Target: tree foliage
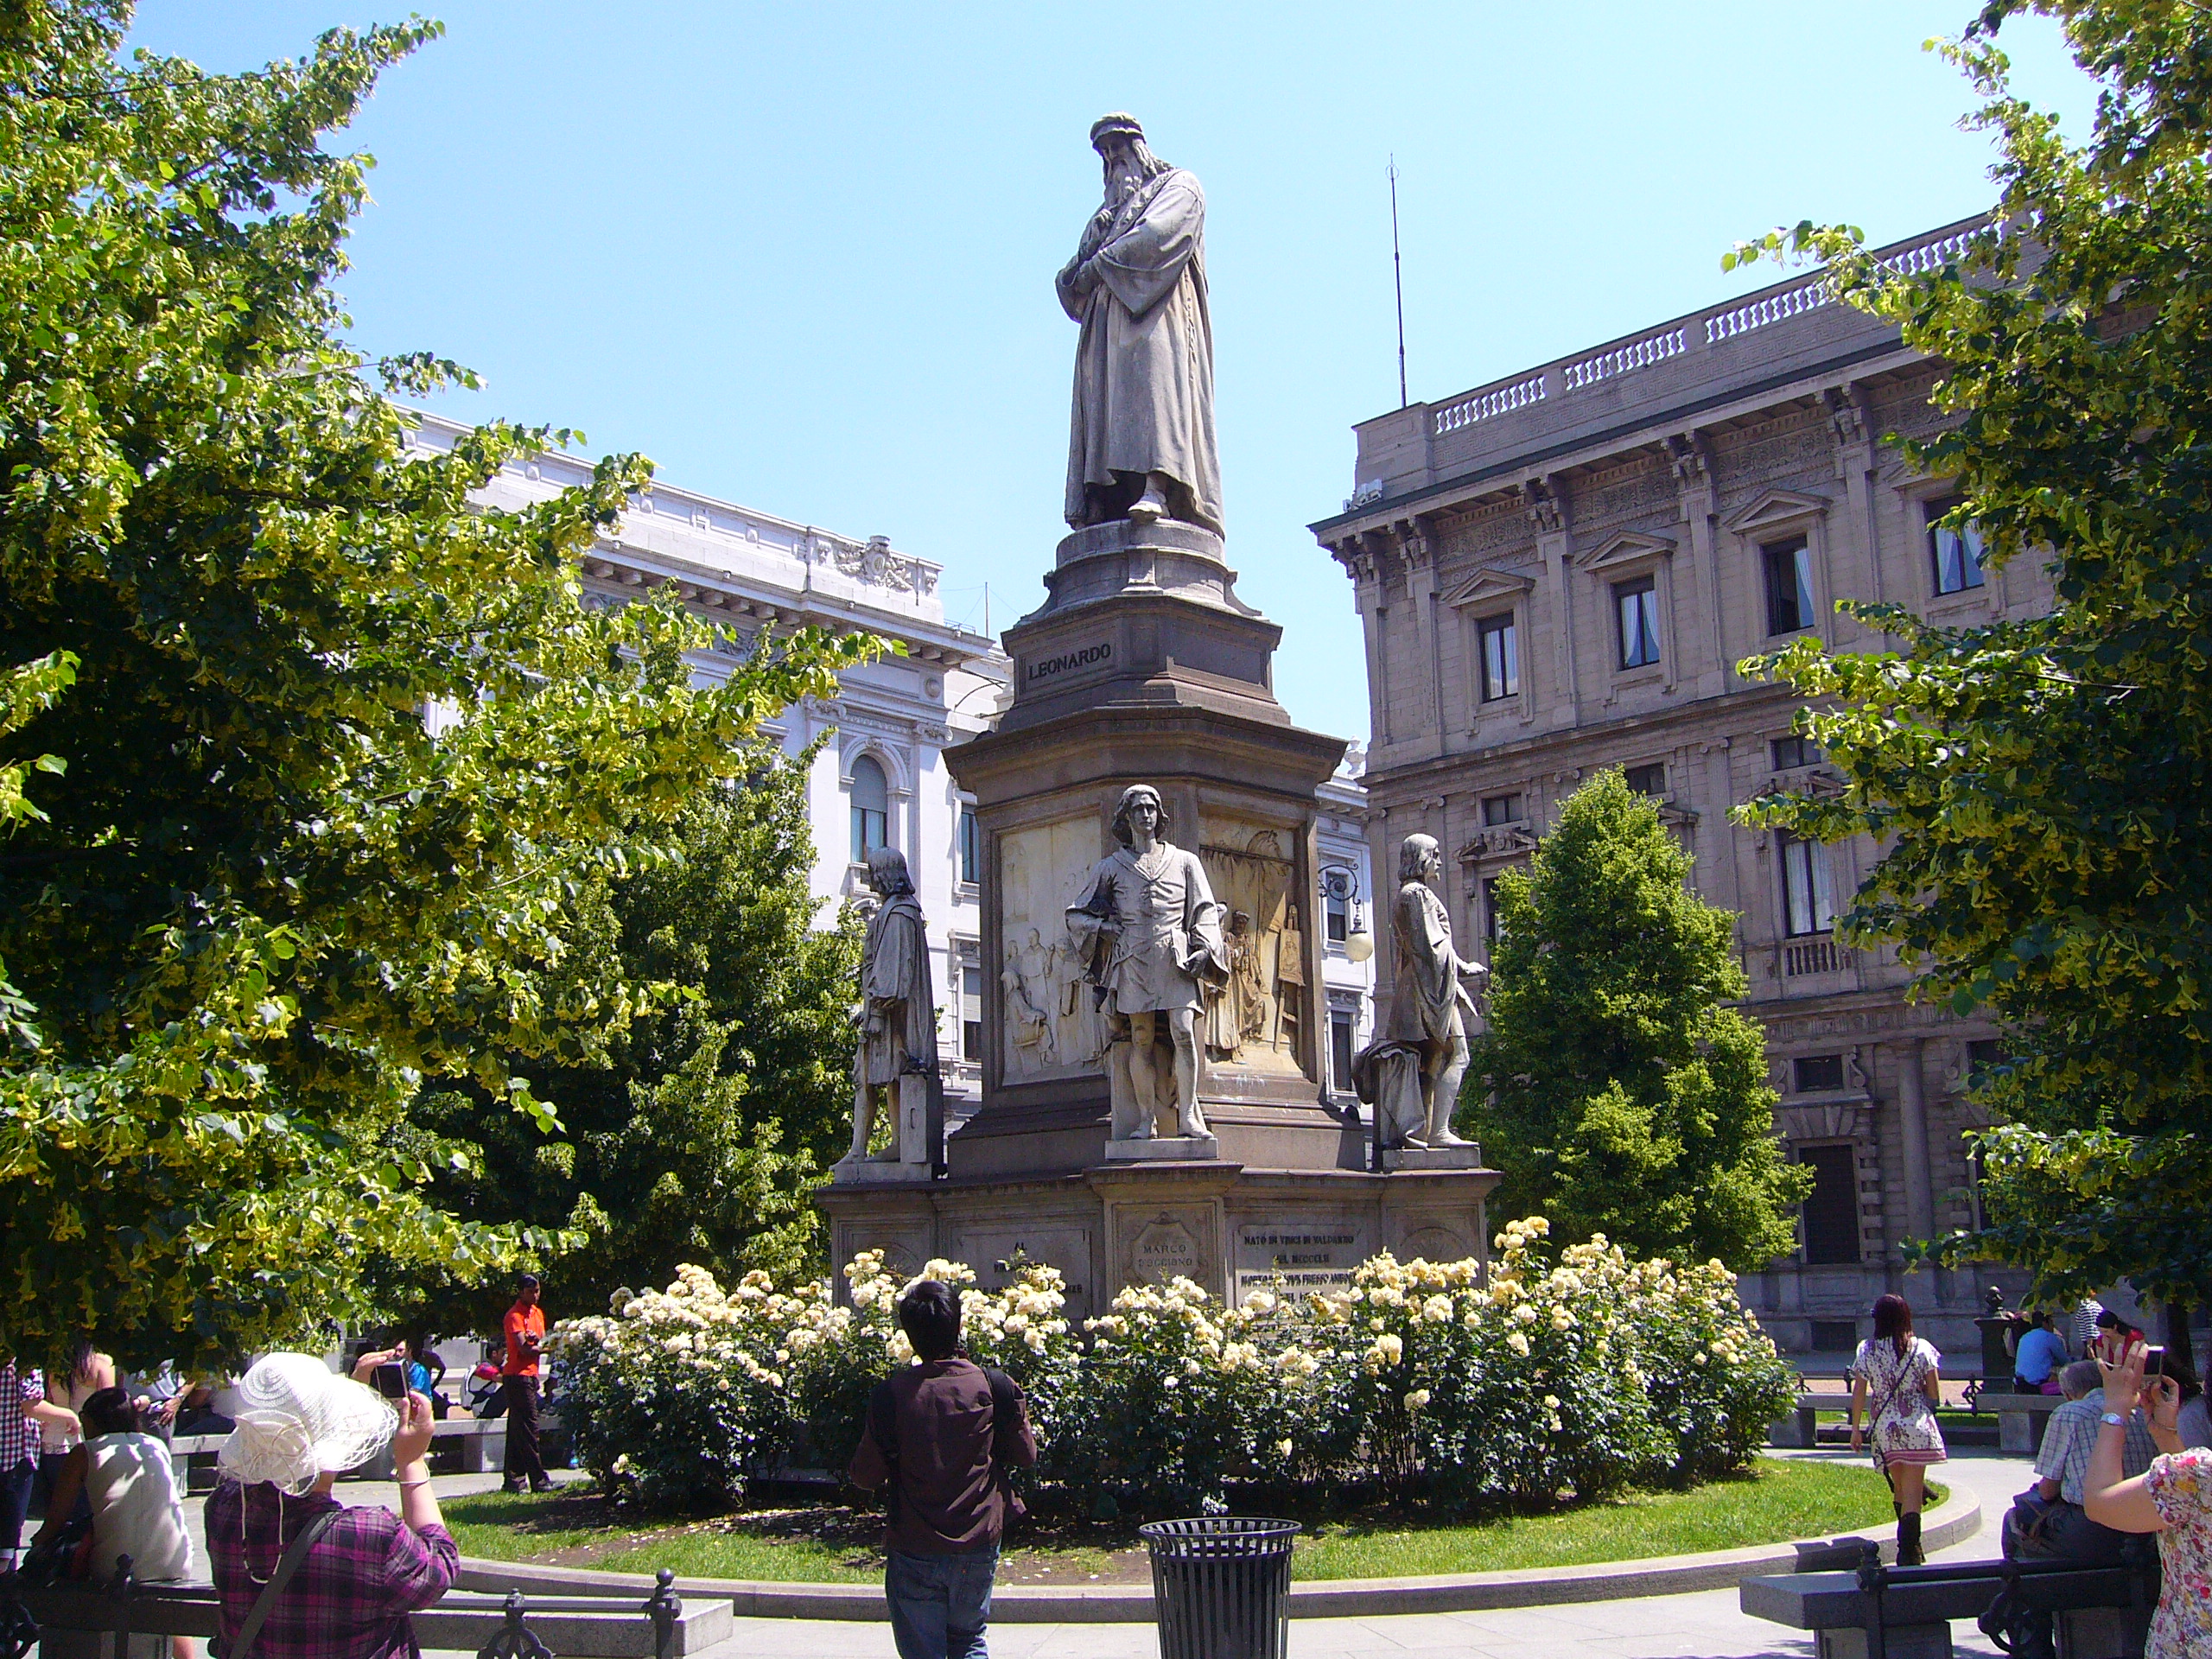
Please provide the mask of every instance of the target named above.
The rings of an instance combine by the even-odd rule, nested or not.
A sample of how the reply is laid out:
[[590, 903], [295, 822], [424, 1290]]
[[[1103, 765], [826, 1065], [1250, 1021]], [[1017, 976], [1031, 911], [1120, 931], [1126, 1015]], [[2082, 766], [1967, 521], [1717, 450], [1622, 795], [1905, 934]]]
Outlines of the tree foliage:
[[[433, 1190], [454, 1212], [487, 1222], [518, 1218], [565, 1240], [537, 1261], [556, 1307], [597, 1313], [616, 1288], [670, 1282], [687, 1265], [731, 1282], [756, 1268], [790, 1280], [826, 1268], [810, 1194], [851, 1134], [851, 1007], [860, 939], [855, 917], [819, 931], [810, 881], [814, 855], [804, 794], [806, 767], [756, 751], [757, 769], [741, 788], [709, 788], [687, 807], [671, 841], [677, 857], [620, 878], [595, 878], [572, 906], [571, 950], [556, 974], [563, 983], [659, 983], [684, 988], [683, 1000], [639, 1014], [587, 1063], [533, 1066], [533, 1090], [558, 1113], [563, 1129], [550, 1140], [479, 1090], [434, 1091], [417, 1105], [414, 1118], [432, 1141], [474, 1142], [482, 1155], [441, 1171]], [[430, 1275], [437, 1294], [414, 1299], [414, 1320], [439, 1332], [486, 1325], [501, 1288]]]
[[129, 10], [111, 0], [60, 0], [0, 12], [0, 666], [74, 660], [74, 684], [46, 683], [29, 713], [12, 694], [0, 766], [50, 755], [0, 849], [0, 955], [40, 1036], [0, 1071], [0, 1351], [51, 1353], [87, 1332], [126, 1362], [216, 1363], [359, 1311], [361, 1263], [380, 1254], [490, 1270], [526, 1240], [439, 1211], [423, 1193], [431, 1164], [464, 1151], [397, 1147], [402, 1108], [425, 1077], [460, 1077], [527, 1110], [533, 1101], [509, 1056], [577, 1061], [649, 1001], [633, 983], [561, 977], [577, 899], [608, 873], [654, 859], [660, 829], [709, 781], [734, 775], [764, 714], [800, 695], [826, 693], [862, 645], [799, 633], [715, 690], [693, 690], [682, 655], [706, 637], [671, 600], [601, 615], [582, 609], [572, 562], [650, 480], [641, 457], [604, 460], [589, 483], [521, 512], [477, 510], [469, 495], [505, 462], [569, 435], [494, 423], [442, 454], [416, 449], [391, 391], [429, 391], [458, 372], [423, 354], [372, 365], [346, 343], [335, 279], [366, 161], [323, 148], [386, 68], [435, 33], [431, 24], [324, 35], [309, 58], [232, 77], [143, 53], [118, 60]]
[[[1899, 324], [1906, 342], [1944, 364], [1934, 399], [1956, 420], [1930, 440], [1889, 440], [1919, 470], [1956, 480], [1963, 499], [1951, 522], [1979, 524], [1988, 564], [2046, 563], [2058, 594], [2053, 613], [2031, 620], [1935, 626], [1892, 607], [1847, 607], [1902, 643], [1896, 652], [1829, 656], [1809, 640], [1751, 664], [1822, 702], [1804, 721], [1847, 785], [1834, 798], [1753, 802], [1747, 818], [1826, 838], [1870, 834], [1888, 848], [1843, 923], [1857, 943], [1892, 942], [1920, 969], [1919, 994], [2004, 1020], [2012, 1056], [1980, 1091], [2002, 1123], [1985, 1138], [1986, 1230], [1941, 1240], [1938, 1260], [2002, 1259], [2032, 1270], [2039, 1294], [2061, 1298], [2125, 1278], [2169, 1300], [2212, 1295], [2212, 1167], [2199, 1147], [2212, 1038], [2212, 10], [2170, 0], [1997, 1], [1948, 51], [1986, 100], [1975, 120], [1997, 136], [2000, 196], [1990, 220], [1951, 264], [1918, 274], [1883, 266], [1850, 228], [1802, 226], [1740, 248], [1738, 255], [1817, 256], [1843, 299]], [[2057, 18], [2078, 64], [2101, 84], [2094, 130], [2078, 145], [2012, 91], [1997, 38], [2006, 22], [2029, 10]]]
[[1685, 887], [1693, 862], [1662, 825], [1656, 804], [1629, 791], [1620, 771], [1606, 770], [1575, 791], [1526, 870], [1509, 870], [1499, 879], [1499, 936], [1493, 957], [1487, 1030], [1474, 1040], [1461, 1122], [1505, 1177], [1493, 1203], [1501, 1216], [1547, 1215], [1563, 1239], [1581, 1241], [1602, 1232], [1634, 1253], [1722, 1262], [1748, 1270], [1795, 1248], [1794, 1211], [1809, 1178], [1781, 1160], [1772, 1134], [1776, 1096], [1766, 1082], [1764, 1029], [1730, 1006], [1748, 988], [1732, 948], [1734, 913], [1706, 904]]

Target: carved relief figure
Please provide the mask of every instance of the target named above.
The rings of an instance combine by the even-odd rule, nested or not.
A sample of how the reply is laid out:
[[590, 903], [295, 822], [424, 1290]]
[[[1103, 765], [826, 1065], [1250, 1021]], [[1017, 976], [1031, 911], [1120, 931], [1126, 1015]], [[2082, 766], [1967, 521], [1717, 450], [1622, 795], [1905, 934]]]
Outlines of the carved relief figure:
[[1469, 1056], [1465, 1021], [1475, 1010], [1464, 980], [1486, 978], [1484, 967], [1456, 956], [1447, 911], [1429, 884], [1442, 870], [1438, 842], [1427, 835], [1413, 835], [1400, 843], [1400, 892], [1393, 912], [1393, 993], [1388, 1033], [1360, 1055], [1355, 1067], [1361, 1099], [1375, 1103], [1378, 1134], [1385, 1147], [1466, 1145], [1450, 1122]]
[[1212, 346], [1204, 254], [1205, 197], [1196, 176], [1154, 156], [1135, 118], [1118, 113], [1103, 117], [1090, 129], [1090, 142], [1103, 161], [1104, 198], [1055, 284], [1063, 308], [1081, 327], [1074, 377], [1065, 518], [1076, 528], [1124, 518], [1147, 524], [1166, 517], [1221, 531], [1222, 509], [1213, 405]]
[[1037, 929], [1029, 930], [1027, 945], [1018, 950], [1008, 950], [1001, 976], [1004, 1013], [1018, 1070], [1029, 1073], [1056, 1063], [1058, 1058], [1051, 1016], [1045, 1011], [1050, 1005], [1049, 959]]
[[[897, 1112], [896, 1090], [905, 1077], [932, 1077], [938, 1071], [936, 1015], [925, 923], [901, 852], [886, 846], [869, 852], [867, 871], [868, 885], [880, 899], [867, 925], [859, 976], [859, 998], [850, 1015], [859, 1037], [855, 1060], [855, 1096], [852, 1160], [868, 1160], [880, 1090], [891, 1090], [893, 1122]], [[895, 1142], [874, 1160], [899, 1162], [901, 1153]]]
[[1209, 1135], [1196, 1098], [1198, 1081], [1198, 1022], [1205, 988], [1223, 983], [1226, 954], [1217, 905], [1198, 857], [1163, 840], [1167, 821], [1160, 794], [1149, 785], [1136, 785], [1123, 791], [1112, 824], [1120, 849], [1095, 866], [1085, 899], [1065, 912], [1070, 937], [1084, 954], [1087, 973], [1109, 1028], [1108, 1058], [1114, 1103], [1114, 1139], [1149, 1139], [1160, 1114], [1172, 1104], [1182, 1135]]
[[1293, 904], [1286, 908], [1284, 925], [1278, 933], [1275, 944], [1275, 975], [1276, 1040], [1281, 1047], [1294, 1052], [1298, 1045], [1300, 1014], [1306, 980], [1303, 937], [1298, 907]]

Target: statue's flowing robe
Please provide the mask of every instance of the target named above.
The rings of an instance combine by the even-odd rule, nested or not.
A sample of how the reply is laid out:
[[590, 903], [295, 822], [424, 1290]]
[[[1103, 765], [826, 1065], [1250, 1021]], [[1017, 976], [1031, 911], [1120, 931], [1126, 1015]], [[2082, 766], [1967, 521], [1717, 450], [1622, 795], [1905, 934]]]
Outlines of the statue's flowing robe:
[[1412, 880], [1402, 884], [1393, 915], [1393, 995], [1388, 1036], [1393, 1040], [1420, 1045], [1450, 1042], [1465, 1033], [1461, 1013], [1465, 994], [1457, 977], [1461, 963], [1453, 949], [1449, 916], [1442, 901], [1425, 882]]
[[1090, 294], [1078, 299], [1063, 282], [1059, 290], [1064, 309], [1082, 326], [1074, 377], [1065, 516], [1071, 525], [1089, 522], [1085, 485], [1111, 486], [1116, 473], [1162, 473], [1183, 486], [1190, 499], [1173, 510], [1219, 533], [1222, 528], [1221, 488], [1215, 433], [1210, 312], [1203, 254], [1205, 195], [1194, 175], [1173, 168], [1140, 186], [1110, 213], [1103, 208], [1083, 239], [1103, 280]]
[[1066, 912], [1071, 935], [1081, 945], [1104, 957], [1095, 965], [1095, 981], [1108, 991], [1108, 1006], [1116, 1014], [1202, 1007], [1201, 983], [1217, 988], [1224, 981], [1227, 955], [1220, 928], [1222, 907], [1214, 899], [1202, 864], [1195, 855], [1160, 842], [1141, 859], [1124, 847], [1095, 866], [1087, 899]]
[[857, 1081], [864, 1085], [890, 1084], [907, 1071], [935, 1072], [938, 1064], [936, 1017], [926, 931], [918, 900], [911, 892], [887, 898], [868, 922], [863, 945], [860, 988], [862, 1005], [869, 1014], [880, 1016], [884, 1029], [873, 1033], [863, 1030], [856, 1058]]

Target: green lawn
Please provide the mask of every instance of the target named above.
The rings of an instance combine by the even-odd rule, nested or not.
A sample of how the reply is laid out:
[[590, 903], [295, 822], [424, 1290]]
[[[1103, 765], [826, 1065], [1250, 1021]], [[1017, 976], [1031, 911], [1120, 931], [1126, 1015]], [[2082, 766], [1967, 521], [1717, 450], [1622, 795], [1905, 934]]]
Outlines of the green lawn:
[[[1887, 1489], [1870, 1467], [1805, 1460], [1763, 1459], [1752, 1473], [1684, 1493], [1643, 1494], [1552, 1515], [1468, 1524], [1427, 1524], [1409, 1516], [1308, 1522], [1294, 1558], [1294, 1576], [1302, 1580], [1384, 1577], [1577, 1565], [1720, 1549], [1873, 1528], [1891, 1520]], [[665, 1566], [685, 1577], [782, 1581], [880, 1582], [879, 1520], [868, 1513], [825, 1506], [674, 1522], [633, 1516], [573, 1489], [547, 1496], [489, 1494], [454, 1500], [444, 1510], [462, 1554], [487, 1560], [543, 1560], [643, 1574]], [[1052, 1534], [1018, 1533], [1001, 1568], [1001, 1583], [1075, 1584], [1148, 1581], [1142, 1548], [1129, 1529], [1080, 1528]]]

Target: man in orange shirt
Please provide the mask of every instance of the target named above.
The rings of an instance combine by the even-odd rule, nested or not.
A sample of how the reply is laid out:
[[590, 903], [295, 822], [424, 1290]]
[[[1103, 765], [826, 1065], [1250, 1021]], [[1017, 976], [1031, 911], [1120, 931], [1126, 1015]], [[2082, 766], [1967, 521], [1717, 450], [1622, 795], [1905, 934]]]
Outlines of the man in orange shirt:
[[542, 1459], [537, 1418], [540, 1393], [541, 1349], [547, 1325], [540, 1303], [541, 1284], [536, 1274], [524, 1274], [518, 1277], [517, 1299], [505, 1316], [502, 1385], [507, 1403], [504, 1489], [510, 1492], [549, 1491], [552, 1484]]

